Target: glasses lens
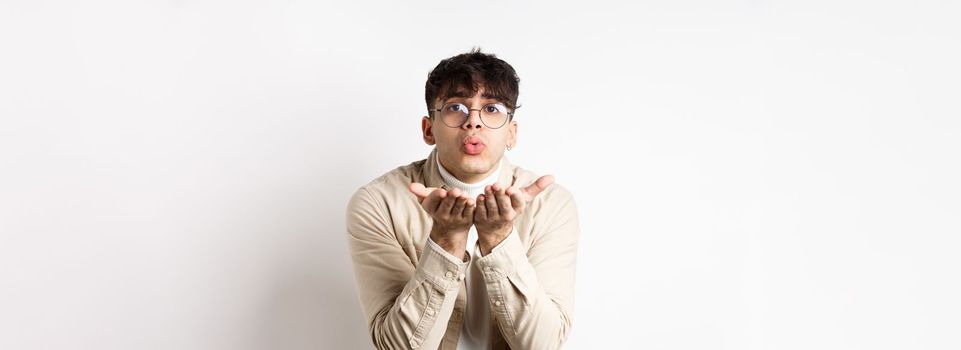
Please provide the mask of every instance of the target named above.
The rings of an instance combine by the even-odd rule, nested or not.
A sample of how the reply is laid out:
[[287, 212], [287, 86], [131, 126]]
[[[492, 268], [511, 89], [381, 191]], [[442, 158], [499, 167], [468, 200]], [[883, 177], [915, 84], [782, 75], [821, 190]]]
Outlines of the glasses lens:
[[[486, 105], [480, 109], [480, 119], [485, 126], [492, 129], [500, 128], [509, 120], [510, 114], [506, 106], [500, 103]], [[457, 128], [461, 127], [468, 119], [471, 110], [465, 105], [461, 103], [450, 103], [444, 105], [440, 110], [440, 116], [444, 123], [447, 127]]]
[[489, 128], [498, 128], [504, 125], [510, 117], [506, 106], [497, 102], [496, 104], [489, 104], [484, 106], [481, 110], [481, 121]]
[[467, 119], [469, 114], [469, 109], [464, 104], [458, 103], [453, 103], [447, 104], [441, 109], [441, 117], [446, 126], [456, 128], [462, 126]]

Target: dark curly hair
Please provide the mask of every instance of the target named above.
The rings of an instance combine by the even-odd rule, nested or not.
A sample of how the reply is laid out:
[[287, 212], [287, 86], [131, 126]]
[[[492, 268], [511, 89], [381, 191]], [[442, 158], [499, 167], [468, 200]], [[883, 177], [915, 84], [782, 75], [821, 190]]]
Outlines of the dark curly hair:
[[429, 73], [425, 88], [425, 98], [428, 110], [436, 109], [433, 105], [437, 99], [444, 100], [451, 97], [469, 97], [478, 91], [479, 87], [483, 86], [485, 90], [484, 97], [495, 99], [505, 104], [511, 110], [518, 108], [517, 101], [519, 90], [519, 79], [513, 67], [493, 54], [482, 53], [479, 48], [474, 48], [469, 52], [457, 55], [443, 60]]

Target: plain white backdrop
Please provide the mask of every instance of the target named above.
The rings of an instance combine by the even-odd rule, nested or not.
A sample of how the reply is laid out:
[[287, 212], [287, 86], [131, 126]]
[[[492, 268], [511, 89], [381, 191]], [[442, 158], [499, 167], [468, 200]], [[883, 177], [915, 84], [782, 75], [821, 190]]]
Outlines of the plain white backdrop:
[[577, 197], [582, 223], [574, 328], [567, 349], [958, 349], [961, 324], [961, 184], [961, 67], [961, 5], [951, 1], [792, 1], [528, 2], [96, 1], [3, 1], [0, 5], [0, 349], [362, 349], [371, 347], [355, 292], [345, 238], [344, 208], [351, 192], [390, 169], [427, 156], [419, 131], [425, 77], [438, 61], [478, 46], [510, 62], [521, 76], [518, 146], [508, 154], [512, 162], [541, 174], [551, 173]]

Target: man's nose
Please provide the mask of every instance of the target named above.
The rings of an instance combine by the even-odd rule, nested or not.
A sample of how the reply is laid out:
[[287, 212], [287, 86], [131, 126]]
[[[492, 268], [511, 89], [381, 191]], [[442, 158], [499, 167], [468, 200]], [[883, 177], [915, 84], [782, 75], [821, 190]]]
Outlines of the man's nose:
[[469, 110], [468, 117], [464, 125], [466, 129], [481, 128], [483, 124], [480, 118], [480, 110]]

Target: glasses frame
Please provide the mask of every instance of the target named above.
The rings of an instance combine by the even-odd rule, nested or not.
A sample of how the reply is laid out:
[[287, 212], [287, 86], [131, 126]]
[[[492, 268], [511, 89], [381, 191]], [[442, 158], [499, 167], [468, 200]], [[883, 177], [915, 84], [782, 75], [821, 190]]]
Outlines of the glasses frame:
[[[507, 112], [508, 117], [501, 125], [494, 127], [488, 125], [483, 116], [482, 110], [488, 106], [499, 104], [504, 106], [505, 108], [510, 109], [503, 103], [492, 103], [486, 104], [479, 109], [468, 109], [466, 104], [458, 102], [449, 102], [451, 103], [446, 103], [437, 109], [430, 109], [429, 112], [440, 112], [450, 105], [457, 104], [463, 105], [468, 111], [467, 117], [459, 125], [453, 126], [447, 124], [443, 117], [441, 117], [443, 125], [452, 128], [461, 128], [470, 118], [470, 111], [478, 111], [480, 122], [489, 129], [498, 129], [508, 124], [513, 119], [514, 111], [521, 106], [518, 106]], [[434, 117], [434, 113], [432, 113], [432, 117]]]

